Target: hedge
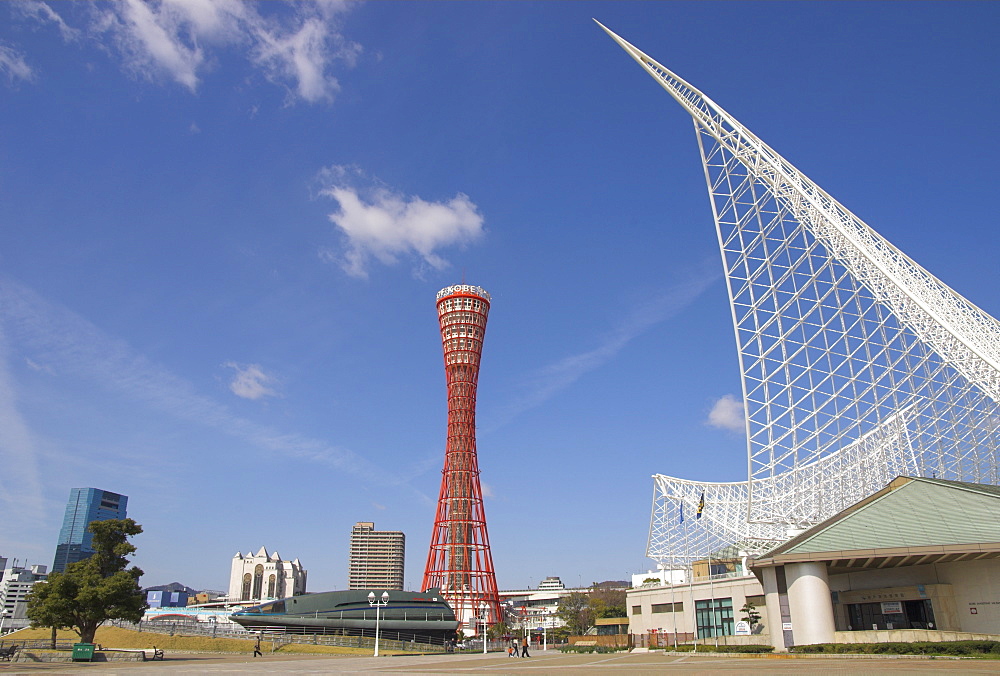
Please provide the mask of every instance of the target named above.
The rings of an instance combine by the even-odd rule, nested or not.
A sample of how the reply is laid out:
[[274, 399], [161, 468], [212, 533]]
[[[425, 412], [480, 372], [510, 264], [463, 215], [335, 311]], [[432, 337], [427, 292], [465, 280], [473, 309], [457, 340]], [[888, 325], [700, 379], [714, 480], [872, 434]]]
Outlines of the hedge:
[[908, 643], [896, 642], [874, 643], [825, 644], [795, 646], [789, 650], [794, 653], [824, 654], [889, 654], [963, 656], [980, 656], [987, 655], [1000, 657], [1000, 642], [985, 640], [967, 640], [948, 642], [918, 642]]

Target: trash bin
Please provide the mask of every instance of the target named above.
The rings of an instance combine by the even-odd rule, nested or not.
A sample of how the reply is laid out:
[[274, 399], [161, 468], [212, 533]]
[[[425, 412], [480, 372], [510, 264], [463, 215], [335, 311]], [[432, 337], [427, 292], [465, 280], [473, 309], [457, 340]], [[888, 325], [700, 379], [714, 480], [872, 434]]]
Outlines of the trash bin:
[[73, 645], [72, 660], [75, 661], [92, 661], [96, 644], [90, 643], [77, 643]]

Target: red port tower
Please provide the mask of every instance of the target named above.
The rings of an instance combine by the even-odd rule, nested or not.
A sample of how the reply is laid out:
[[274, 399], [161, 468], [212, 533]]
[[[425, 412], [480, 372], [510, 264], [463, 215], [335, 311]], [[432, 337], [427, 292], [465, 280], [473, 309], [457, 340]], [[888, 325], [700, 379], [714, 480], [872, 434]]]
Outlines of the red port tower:
[[422, 589], [439, 587], [461, 623], [460, 628], [466, 627], [477, 633], [483, 628], [483, 612], [487, 623], [500, 621], [501, 611], [488, 534], [478, 466], [476, 439], [476, 403], [478, 378], [484, 337], [490, 305], [490, 295], [481, 287], [462, 284], [446, 287], [437, 293], [437, 308], [443, 346], [448, 405], [447, 440], [442, 480]]

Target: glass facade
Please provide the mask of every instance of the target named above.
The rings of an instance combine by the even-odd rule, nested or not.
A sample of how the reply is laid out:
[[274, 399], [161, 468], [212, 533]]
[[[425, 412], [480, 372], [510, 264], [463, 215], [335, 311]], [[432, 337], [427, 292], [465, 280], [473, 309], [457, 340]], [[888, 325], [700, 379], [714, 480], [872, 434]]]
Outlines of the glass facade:
[[94, 553], [92, 547], [92, 534], [86, 529], [92, 521], [126, 518], [127, 496], [122, 495], [94, 488], [75, 488], [71, 490], [58, 540], [52, 572], [63, 572], [68, 565], [87, 558]]
[[696, 611], [697, 633], [698, 638], [706, 638], [724, 635], [734, 635], [732, 598], [724, 598], [722, 599], [702, 600], [696, 601]]
[[919, 629], [935, 629], [935, 624], [932, 604], [929, 599], [893, 601], [851, 604], [847, 606], [849, 622], [848, 630]]

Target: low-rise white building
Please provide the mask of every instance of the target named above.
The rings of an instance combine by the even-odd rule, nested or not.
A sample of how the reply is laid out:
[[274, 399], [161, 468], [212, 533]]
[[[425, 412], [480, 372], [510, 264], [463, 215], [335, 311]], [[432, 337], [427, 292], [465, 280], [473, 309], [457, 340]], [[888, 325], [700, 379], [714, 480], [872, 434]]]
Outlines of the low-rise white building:
[[18, 566], [16, 562], [10, 568], [6, 568], [6, 559], [0, 558], [4, 567], [0, 581], [0, 614], [3, 618], [3, 632], [25, 627], [29, 624], [26, 616], [27, 596], [34, 584], [47, 579], [47, 565]]
[[[717, 559], [695, 562], [693, 580], [687, 584], [653, 585], [630, 590], [627, 595], [630, 618], [629, 630], [636, 646], [709, 641], [721, 644], [766, 644], [781, 652], [797, 645], [825, 643], [940, 641], [982, 639], [1000, 640], [1000, 491], [998, 486], [916, 477], [898, 477], [885, 488], [749, 562], [734, 551], [716, 553]], [[738, 627], [748, 601], [761, 616], [754, 627]]]
[[228, 599], [230, 603], [250, 603], [289, 597], [306, 593], [307, 571], [303, 569], [297, 558], [291, 561], [282, 560], [278, 552], [268, 553], [264, 546], [255, 554], [237, 552], [232, 560]]

